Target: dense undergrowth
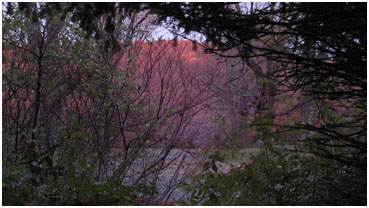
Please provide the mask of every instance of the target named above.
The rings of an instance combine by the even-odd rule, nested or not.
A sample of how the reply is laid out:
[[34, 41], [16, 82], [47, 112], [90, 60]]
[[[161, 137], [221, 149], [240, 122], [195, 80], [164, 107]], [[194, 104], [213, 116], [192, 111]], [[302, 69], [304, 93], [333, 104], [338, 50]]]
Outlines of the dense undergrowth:
[[41, 155], [36, 152], [29, 152], [34, 158], [33, 162], [16, 165], [5, 162], [3, 164], [3, 205], [10, 205], [14, 206], [27, 205], [102, 205], [106, 206], [121, 205], [139, 205], [145, 203], [145, 196], [153, 196], [156, 192], [155, 187], [149, 184], [142, 183], [134, 186], [123, 185], [122, 181], [118, 179], [102, 180], [96, 180], [96, 166], [93, 162], [81, 159], [82, 149], [79, 145], [62, 146], [59, 150], [66, 153], [56, 159], [54, 153], [47, 155]]
[[235, 164], [229, 160], [225, 160], [225, 154], [219, 151], [209, 156], [209, 160], [203, 167], [203, 173], [193, 177], [191, 182], [185, 185], [185, 188], [190, 195], [189, 199], [189, 203], [182, 202], [183, 204], [192, 205], [199, 205], [214, 206], [218, 205], [237, 206], [241, 205], [246, 206], [257, 206], [259, 205], [270, 206], [276, 205], [281, 206], [287, 205], [292, 206], [316, 205], [314, 206], [329, 205], [360, 205], [365, 204], [366, 193], [358, 190], [364, 190], [366, 186], [366, 181], [362, 180], [356, 180], [356, 186], [350, 182], [355, 175], [352, 169], [346, 166], [340, 167], [340, 170], [332, 169], [336, 164], [330, 160], [314, 156], [309, 154], [268, 146], [267, 149], [262, 148], [260, 153], [252, 154], [248, 161], [232, 167], [226, 172], [220, 168], [227, 164]]

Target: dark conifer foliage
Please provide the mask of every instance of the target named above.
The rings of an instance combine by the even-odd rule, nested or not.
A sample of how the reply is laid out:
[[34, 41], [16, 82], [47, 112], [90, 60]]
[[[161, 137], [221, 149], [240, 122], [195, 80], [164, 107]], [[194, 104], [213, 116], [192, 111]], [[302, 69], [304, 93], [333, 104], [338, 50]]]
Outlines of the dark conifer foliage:
[[[246, 60], [256, 56], [265, 57], [269, 60], [278, 62], [283, 66], [274, 72], [275, 78], [282, 84], [287, 86], [287, 91], [301, 90], [304, 95], [309, 96], [312, 101], [317, 103], [321, 120], [327, 119], [320, 126], [315, 126], [309, 123], [288, 127], [292, 129], [303, 129], [318, 133], [312, 138], [308, 137], [302, 140], [310, 147], [309, 152], [336, 161], [336, 168], [338, 163], [343, 167], [350, 167], [354, 170], [352, 181], [357, 187], [356, 192], [341, 191], [346, 199], [365, 202], [366, 192], [366, 183], [367, 159], [366, 100], [367, 94], [367, 59], [366, 55], [367, 35], [367, 3], [271, 3], [261, 9], [256, 9], [247, 13], [243, 12], [235, 6], [224, 4], [191, 3], [179, 5], [169, 4], [167, 8], [163, 6], [158, 12], [163, 15], [162, 19], [175, 25], [174, 29], [184, 28], [185, 33], [195, 31], [205, 35], [207, 41], [211, 46], [207, 50], [222, 55], [222, 51], [226, 51], [232, 48], [241, 48], [240, 53], [236, 55]], [[330, 114], [336, 110], [331, 107], [333, 103], [345, 107], [345, 112], [340, 114], [341, 118], [332, 118]], [[264, 40], [271, 36], [279, 38], [276, 44], [272, 45], [268, 44], [260, 45], [255, 40]]]

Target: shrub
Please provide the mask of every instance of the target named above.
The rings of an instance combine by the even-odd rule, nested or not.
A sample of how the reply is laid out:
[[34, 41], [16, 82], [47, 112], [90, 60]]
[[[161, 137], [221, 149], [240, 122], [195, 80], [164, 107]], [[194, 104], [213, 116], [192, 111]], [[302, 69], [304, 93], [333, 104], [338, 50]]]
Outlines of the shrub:
[[[237, 167], [231, 168], [229, 172], [225, 173], [219, 172], [217, 166], [224, 162], [222, 153], [217, 152], [209, 157], [209, 162], [205, 162], [203, 172], [192, 179], [192, 183], [184, 186], [190, 195], [189, 204], [194, 205], [231, 205], [235, 206], [240, 205], [291, 205], [353, 205], [362, 204], [366, 202], [351, 199], [344, 194], [342, 190], [360, 194], [363, 198], [363, 193], [359, 193], [357, 189], [345, 183], [345, 179], [352, 177], [349, 170], [341, 171], [338, 175], [331, 167], [333, 161], [306, 154], [283, 150], [282, 148], [278, 149], [269, 145], [269, 147], [261, 150], [258, 154], [251, 156], [249, 162], [241, 164]], [[230, 163], [229, 160], [224, 163]]]

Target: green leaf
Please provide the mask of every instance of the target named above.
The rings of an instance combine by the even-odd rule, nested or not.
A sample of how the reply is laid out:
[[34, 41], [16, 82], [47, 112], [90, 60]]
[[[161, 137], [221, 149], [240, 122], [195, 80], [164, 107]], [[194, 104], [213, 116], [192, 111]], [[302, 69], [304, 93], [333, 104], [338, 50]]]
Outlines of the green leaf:
[[218, 168], [217, 167], [215, 163], [213, 163], [212, 166], [212, 170], [217, 173]]
[[266, 145], [267, 149], [273, 152], [275, 152], [274, 149], [273, 145], [270, 143], [266, 143]]
[[255, 135], [255, 136], [253, 140], [253, 144], [254, 144], [260, 140], [261, 139], [261, 135], [259, 134]]
[[205, 171], [209, 169], [210, 165], [210, 163], [209, 162], [205, 162], [203, 166], [203, 171]]

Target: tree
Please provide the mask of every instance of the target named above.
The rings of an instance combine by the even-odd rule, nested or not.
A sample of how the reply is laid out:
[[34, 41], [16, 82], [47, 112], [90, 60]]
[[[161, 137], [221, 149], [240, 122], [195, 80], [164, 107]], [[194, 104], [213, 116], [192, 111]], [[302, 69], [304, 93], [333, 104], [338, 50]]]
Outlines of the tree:
[[[188, 159], [193, 153], [192, 149], [199, 143], [201, 123], [206, 114], [201, 106], [213, 95], [204, 92], [214, 79], [210, 72], [215, 72], [216, 63], [210, 57], [205, 65], [195, 58], [203, 53], [192, 51], [190, 42], [158, 41], [148, 41], [153, 26], [150, 23], [150, 14], [146, 12], [134, 12], [112, 32], [119, 43], [118, 48], [107, 46], [106, 42], [111, 36], [103, 29], [108, 16], [102, 15], [95, 22], [100, 37], [85, 39], [85, 32], [70, 20], [71, 16], [62, 17], [58, 14], [42, 13], [43, 9], [52, 9], [53, 4], [36, 3], [30, 4], [31, 16], [17, 9], [17, 4], [13, 4], [15, 11], [4, 15], [3, 54], [4, 79], [3, 132], [4, 136], [3, 145], [8, 151], [4, 152], [4, 187], [6, 204], [17, 204], [28, 203], [33, 199], [35, 203], [74, 204], [158, 204], [168, 202], [176, 189], [188, 176], [202, 159]], [[24, 176], [19, 176], [19, 170], [24, 171]], [[198, 121], [197, 125], [192, 124], [194, 120]], [[28, 194], [21, 195], [26, 189]], [[39, 49], [35, 54], [33, 48]], [[12, 185], [16, 180], [17, 186]], [[197, 71], [190, 70], [197, 67]], [[40, 196], [33, 194], [40, 192]], [[63, 176], [66, 180], [60, 181]]]
[[[296, 3], [267, 4], [253, 12], [237, 10], [235, 5], [223, 4], [182, 3], [184, 4], [167, 4], [157, 9], [158, 13], [162, 14], [161, 20], [167, 20], [168, 24], [174, 25], [173, 29], [183, 28], [186, 34], [193, 31], [203, 34], [210, 45], [206, 50], [227, 57], [241, 57], [247, 62], [255, 57], [264, 57], [268, 60], [279, 63], [281, 67], [272, 73], [274, 77], [280, 79], [279, 83], [287, 87], [282, 91], [295, 91], [299, 90], [314, 101], [320, 126], [313, 126], [310, 119], [310, 123], [297, 125], [290, 128], [304, 129], [316, 133], [308, 135], [303, 141], [310, 147], [308, 151], [317, 155], [334, 161], [333, 170], [337, 173], [346, 169], [352, 171], [356, 179], [351, 181], [359, 186], [354, 192], [363, 194], [356, 195], [339, 186], [334, 188], [344, 199], [338, 200], [341, 202], [355, 198], [352, 203], [356, 200], [365, 201], [366, 153], [366, 110], [366, 28], [361, 26], [366, 24], [366, 5], [342, 3], [338, 4], [314, 4]], [[229, 56], [223, 52], [235, 47], [243, 49], [237, 54]], [[268, 37], [278, 39], [280, 41], [257, 43]], [[332, 105], [341, 107], [346, 110], [337, 111]]]

